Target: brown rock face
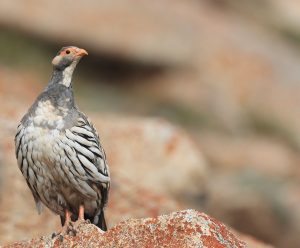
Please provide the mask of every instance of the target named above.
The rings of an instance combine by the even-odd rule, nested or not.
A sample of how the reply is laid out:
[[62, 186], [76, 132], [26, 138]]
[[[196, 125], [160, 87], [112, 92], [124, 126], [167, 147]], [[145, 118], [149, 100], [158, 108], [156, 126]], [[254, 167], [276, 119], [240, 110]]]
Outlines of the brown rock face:
[[57, 236], [53, 239], [51, 235], [24, 242], [18, 242], [4, 247], [14, 247], [75, 247], [101, 247], [105, 248], [114, 247], [192, 247], [210, 248], [212, 247], [219, 248], [241, 248], [246, 247], [246, 243], [240, 240], [223, 224], [205, 214], [192, 210], [185, 210], [187, 211], [175, 212], [168, 215], [163, 215], [156, 218], [138, 219], [133, 219], [122, 222], [111, 229], [104, 233], [95, 226], [90, 224], [81, 223], [75, 236], [67, 235], [61, 237]]
[[109, 160], [112, 173], [120, 175], [128, 180], [138, 181], [138, 185], [150, 189], [154, 192], [159, 192], [165, 194], [172, 194], [178, 196], [194, 197], [203, 194], [205, 190], [205, 181], [207, 169], [206, 163], [201, 153], [196, 145], [184, 131], [161, 119], [149, 118], [139, 118], [117, 117], [107, 116], [103, 118], [98, 116], [91, 116], [95, 125], [100, 132]]

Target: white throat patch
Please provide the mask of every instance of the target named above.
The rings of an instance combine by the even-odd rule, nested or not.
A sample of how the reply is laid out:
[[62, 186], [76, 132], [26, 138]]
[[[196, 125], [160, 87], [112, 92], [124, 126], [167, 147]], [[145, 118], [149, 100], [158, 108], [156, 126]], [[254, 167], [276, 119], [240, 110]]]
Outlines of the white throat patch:
[[77, 63], [74, 63], [74, 61], [71, 65], [66, 68], [65, 69], [63, 72], [63, 78], [62, 82], [59, 82], [62, 84], [66, 86], [67, 87], [69, 87], [71, 83], [72, 79], [73, 72], [75, 68]]

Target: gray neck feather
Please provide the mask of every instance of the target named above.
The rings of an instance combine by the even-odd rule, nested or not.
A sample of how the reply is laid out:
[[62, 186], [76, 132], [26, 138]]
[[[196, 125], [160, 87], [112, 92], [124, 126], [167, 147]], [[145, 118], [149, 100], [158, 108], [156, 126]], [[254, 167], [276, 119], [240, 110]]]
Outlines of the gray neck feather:
[[54, 108], [59, 110], [61, 115], [65, 115], [67, 112], [69, 117], [74, 113], [74, 109], [76, 109], [74, 98], [71, 81], [72, 81], [72, 75], [77, 63], [75, 63], [68, 66], [63, 69], [59, 68], [54, 68], [51, 78], [47, 86], [43, 92], [38, 96], [36, 100], [22, 120], [22, 124], [29, 120], [28, 118], [35, 115], [35, 110], [37, 109], [39, 102], [43, 102], [48, 101], [54, 106]]
[[67, 87], [70, 87], [72, 82], [72, 76], [75, 69], [77, 63], [73, 63], [71, 64], [63, 69], [63, 70], [55, 68], [54, 68], [51, 79], [50, 80], [46, 89], [47, 89], [52, 86], [50, 85], [57, 84], [61, 84]]
[[62, 70], [54, 69], [54, 70], [51, 77], [50, 81], [49, 81], [48, 85], [47, 89], [48, 88], [52, 85], [57, 84], [63, 80], [63, 72]]
[[72, 75], [77, 63], [73, 63], [68, 66], [62, 69], [63, 68], [54, 68], [51, 78], [46, 88], [45, 89], [38, 98], [37, 101], [41, 101], [50, 100], [52, 104], [56, 107], [58, 106], [71, 108], [75, 106], [74, 103], [74, 99], [72, 87]]

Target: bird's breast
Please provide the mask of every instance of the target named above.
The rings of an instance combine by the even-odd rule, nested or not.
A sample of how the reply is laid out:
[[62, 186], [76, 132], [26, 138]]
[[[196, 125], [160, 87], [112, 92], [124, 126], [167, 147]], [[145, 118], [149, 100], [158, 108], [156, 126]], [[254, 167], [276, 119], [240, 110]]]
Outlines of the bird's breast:
[[33, 124], [36, 127], [40, 127], [46, 129], [44, 130], [50, 129], [48, 130], [56, 129], [61, 130], [64, 126], [65, 124], [64, 119], [67, 115], [69, 111], [65, 108], [61, 107], [54, 107], [49, 99], [45, 101], [40, 101], [37, 105], [35, 110], [30, 118], [30, 120]]
[[26, 127], [23, 134], [24, 138], [24, 142], [28, 144], [30, 146], [32, 146], [32, 150], [38, 154], [39, 154], [39, 160], [45, 161], [52, 152], [54, 148], [54, 146], [57, 142], [56, 141], [60, 138], [61, 134], [61, 132], [57, 129], [51, 129], [38, 126], [36, 126], [32, 123]]

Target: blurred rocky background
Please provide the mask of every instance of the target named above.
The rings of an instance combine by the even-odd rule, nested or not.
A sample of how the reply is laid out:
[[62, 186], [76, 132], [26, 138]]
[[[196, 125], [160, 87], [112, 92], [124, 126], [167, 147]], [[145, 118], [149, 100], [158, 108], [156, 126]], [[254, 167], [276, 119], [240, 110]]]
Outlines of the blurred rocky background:
[[19, 120], [49, 79], [51, 71], [51, 59], [63, 45], [75, 45], [87, 49], [90, 55], [83, 59], [76, 73], [74, 81], [75, 94], [81, 110], [89, 114], [100, 133], [111, 167], [113, 180], [110, 201], [107, 211], [110, 226], [128, 218], [152, 217], [184, 208], [193, 208], [207, 213], [239, 231], [277, 247], [297, 248], [300, 242], [300, 3], [290, 0], [255, 0], [250, 1], [232, 0], [163, 0], [149, 1], [143, 0], [89, 1], [29, 0], [1, 0], [0, 5], [0, 226], [0, 243], [4, 244], [49, 233], [59, 226], [59, 219], [46, 210], [40, 217], [35, 210], [33, 199], [18, 169], [14, 155], [13, 137]]

